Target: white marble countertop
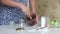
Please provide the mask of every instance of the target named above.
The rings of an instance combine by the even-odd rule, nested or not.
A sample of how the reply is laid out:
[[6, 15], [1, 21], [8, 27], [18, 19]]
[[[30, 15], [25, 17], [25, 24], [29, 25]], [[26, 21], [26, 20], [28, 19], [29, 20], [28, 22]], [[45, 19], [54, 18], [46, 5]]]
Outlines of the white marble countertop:
[[43, 30], [37, 31], [38, 30], [30, 31], [17, 31], [14, 29], [10, 29], [4, 26], [0, 26], [0, 34], [60, 34], [60, 28], [51, 28], [47, 31], [41, 31]]

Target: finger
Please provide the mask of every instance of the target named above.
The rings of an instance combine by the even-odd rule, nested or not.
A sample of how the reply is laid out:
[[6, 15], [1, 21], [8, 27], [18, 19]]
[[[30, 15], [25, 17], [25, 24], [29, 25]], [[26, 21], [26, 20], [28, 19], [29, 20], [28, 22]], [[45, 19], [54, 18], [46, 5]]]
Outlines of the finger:
[[38, 16], [36, 16], [36, 20], [38, 24]]
[[30, 17], [30, 14], [28, 13], [25, 14], [27, 15], [25, 16]]

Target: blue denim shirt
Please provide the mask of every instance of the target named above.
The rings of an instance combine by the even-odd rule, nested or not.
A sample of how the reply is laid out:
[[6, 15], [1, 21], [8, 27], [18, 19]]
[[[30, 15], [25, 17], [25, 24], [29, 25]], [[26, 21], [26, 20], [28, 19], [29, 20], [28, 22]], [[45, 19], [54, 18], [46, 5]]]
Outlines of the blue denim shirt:
[[[12, 21], [17, 24], [20, 22], [20, 19], [24, 19], [24, 15], [25, 16], [21, 9], [22, 8], [17, 8], [4, 5], [0, 4], [0, 25], [6, 25], [10, 24], [10, 21]], [[27, 5], [27, 1], [25, 0], [16, 0], [16, 2], [21, 2], [26, 5]]]

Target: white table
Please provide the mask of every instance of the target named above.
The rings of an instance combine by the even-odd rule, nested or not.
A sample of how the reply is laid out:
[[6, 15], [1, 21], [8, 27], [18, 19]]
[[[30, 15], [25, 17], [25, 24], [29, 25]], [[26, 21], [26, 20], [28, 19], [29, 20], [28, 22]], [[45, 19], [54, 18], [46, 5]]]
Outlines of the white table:
[[35, 31], [31, 32], [30, 30], [30, 32], [26, 31], [20, 32], [21, 31], [17, 31], [14, 29], [10, 29], [4, 26], [0, 26], [0, 34], [60, 34], [60, 28], [50, 28], [50, 30], [45, 32], [43, 31]]

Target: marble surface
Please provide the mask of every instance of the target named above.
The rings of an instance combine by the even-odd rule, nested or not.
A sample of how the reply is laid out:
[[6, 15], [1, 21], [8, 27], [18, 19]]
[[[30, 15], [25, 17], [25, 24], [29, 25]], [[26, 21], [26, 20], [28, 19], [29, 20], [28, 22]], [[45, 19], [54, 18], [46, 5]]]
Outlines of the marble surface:
[[0, 26], [0, 34], [60, 34], [60, 28], [55, 28], [45, 29], [47, 28], [43, 29], [35, 30], [36, 29], [31, 30], [27, 30], [21, 31], [15, 31], [17, 30], [15, 28], [11, 28], [13, 29], [6, 27], [8, 26]]

